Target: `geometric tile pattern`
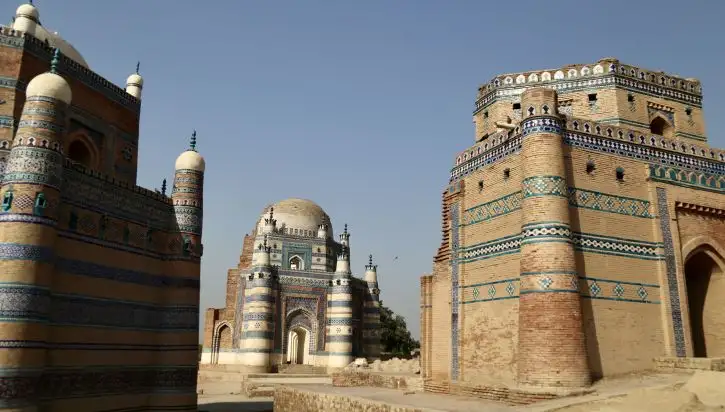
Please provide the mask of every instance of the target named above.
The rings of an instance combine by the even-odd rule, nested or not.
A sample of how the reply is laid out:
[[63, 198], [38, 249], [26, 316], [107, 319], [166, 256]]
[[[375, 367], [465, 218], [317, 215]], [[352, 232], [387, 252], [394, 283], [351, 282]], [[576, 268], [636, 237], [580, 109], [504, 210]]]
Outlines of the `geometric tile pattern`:
[[562, 121], [556, 118], [544, 117], [546, 118], [539, 118], [523, 121], [521, 135], [524, 137], [532, 133], [544, 133], [561, 134], [563, 125]]
[[559, 176], [534, 176], [523, 179], [522, 184], [522, 190], [524, 198], [540, 196], [555, 196], [568, 197], [568, 190], [565, 179]]
[[644, 218], [654, 218], [651, 209], [651, 203], [646, 200], [624, 197], [593, 191], [571, 187], [568, 188], [569, 198], [569, 204], [572, 206], [606, 212]]
[[670, 166], [658, 165], [649, 165], [649, 175], [652, 180], [680, 186], [688, 187], [720, 193], [725, 193], [725, 174], [704, 173], [706, 172], [687, 170]]
[[[568, 187], [569, 206], [611, 213], [643, 218], [653, 218], [652, 203], [647, 200], [626, 197], [572, 187]], [[520, 209], [523, 197], [522, 192], [515, 192], [497, 199], [475, 206], [464, 211], [462, 225], [470, 225], [484, 222]]]
[[451, 294], [452, 292], [451, 308], [451, 380], [456, 382], [458, 378], [459, 368], [458, 350], [459, 344], [458, 340], [459, 334], [458, 324], [459, 310], [459, 266], [458, 268], [460, 239], [459, 234], [460, 216], [459, 203], [455, 202], [450, 206], [451, 220], [451, 246], [452, 250], [451, 263]]
[[560, 223], [535, 223], [522, 226], [521, 239], [521, 244], [548, 242], [555, 242], [557, 241], [570, 243], [572, 233], [569, 225]]
[[586, 286], [581, 289], [583, 298], [598, 299], [637, 303], [641, 303], [660, 304], [660, 289], [659, 285], [607, 279], [596, 277], [582, 277], [581, 279], [586, 282]]
[[462, 304], [466, 304], [518, 298], [519, 278], [512, 278], [483, 283], [461, 286]]
[[[599, 277], [579, 277], [574, 274], [558, 273], [522, 273], [521, 278], [511, 278], [488, 282], [461, 286], [461, 305], [519, 298], [520, 294], [551, 291], [569, 292], [578, 290], [582, 298], [604, 300], [629, 303], [654, 304], [660, 304], [660, 285], [616, 280]], [[524, 280], [531, 286], [523, 290], [521, 284]]]
[[522, 242], [552, 242], [571, 241], [576, 250], [592, 253], [606, 254], [646, 260], [659, 260], [663, 259], [662, 251], [663, 245], [659, 243], [642, 241], [575, 232], [569, 232], [569, 228], [565, 225], [559, 224], [550, 224], [545, 226], [537, 225], [522, 228], [522, 233], [504, 237], [490, 241], [472, 245], [461, 248], [459, 253], [454, 255], [459, 257], [459, 263], [466, 264], [471, 262], [519, 252]]
[[572, 239], [576, 250], [604, 254], [631, 257], [652, 260], [661, 260], [663, 256], [661, 255], [662, 243], [631, 240], [598, 235], [579, 233], [574, 233]]
[[475, 206], [464, 211], [462, 221], [462, 225], [469, 225], [492, 219], [493, 218], [504, 215], [521, 208], [522, 192], [518, 192], [512, 193], [486, 203]]
[[666, 270], [670, 309], [672, 319], [676, 354], [677, 358], [686, 356], [684, 334], [683, 319], [676, 272], [676, 264], [674, 252], [674, 248], [670, 226], [670, 219], [668, 207], [667, 194], [664, 188], [656, 188], [658, 213], [660, 217], [660, 225], [664, 247], [664, 257]]

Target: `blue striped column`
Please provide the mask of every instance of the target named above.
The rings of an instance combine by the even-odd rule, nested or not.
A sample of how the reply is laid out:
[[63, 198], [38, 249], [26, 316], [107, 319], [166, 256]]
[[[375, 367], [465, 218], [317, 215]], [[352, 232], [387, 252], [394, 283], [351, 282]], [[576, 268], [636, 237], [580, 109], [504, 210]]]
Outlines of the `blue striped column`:
[[351, 363], [353, 359], [352, 307], [353, 301], [352, 294], [351, 275], [349, 267], [349, 259], [347, 249], [343, 245], [342, 250], [338, 256], [336, 273], [333, 275], [332, 284], [329, 291], [327, 333], [326, 339], [328, 355], [328, 368], [334, 369], [344, 367]]
[[269, 371], [271, 365], [270, 361], [274, 342], [276, 292], [276, 280], [269, 265], [269, 255], [270, 249], [266, 244], [266, 236], [263, 248], [264, 252], [260, 254], [260, 258], [250, 273], [246, 275], [245, 301], [243, 312], [243, 329], [242, 333], [243, 345], [243, 357], [242, 364], [255, 367], [265, 372]]

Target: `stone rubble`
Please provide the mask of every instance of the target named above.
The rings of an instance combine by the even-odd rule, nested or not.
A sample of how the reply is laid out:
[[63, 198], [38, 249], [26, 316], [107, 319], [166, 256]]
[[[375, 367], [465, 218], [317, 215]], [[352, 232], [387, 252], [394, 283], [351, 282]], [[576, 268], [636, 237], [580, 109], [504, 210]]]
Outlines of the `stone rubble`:
[[343, 370], [350, 371], [357, 371], [380, 372], [392, 373], [411, 374], [420, 374], [420, 358], [406, 359], [401, 359], [396, 357], [386, 361], [375, 360], [375, 361], [369, 364], [365, 358], [358, 358], [353, 362], [346, 366]]

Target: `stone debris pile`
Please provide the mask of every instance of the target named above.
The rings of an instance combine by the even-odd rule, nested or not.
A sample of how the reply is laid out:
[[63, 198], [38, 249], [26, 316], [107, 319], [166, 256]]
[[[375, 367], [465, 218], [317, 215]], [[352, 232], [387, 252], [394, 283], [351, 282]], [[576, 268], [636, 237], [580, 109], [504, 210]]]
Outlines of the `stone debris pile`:
[[401, 359], [396, 357], [386, 361], [375, 360], [375, 361], [369, 364], [365, 358], [358, 358], [344, 368], [347, 371], [357, 371], [380, 372], [392, 373], [411, 374], [420, 374], [420, 358], [406, 359]]

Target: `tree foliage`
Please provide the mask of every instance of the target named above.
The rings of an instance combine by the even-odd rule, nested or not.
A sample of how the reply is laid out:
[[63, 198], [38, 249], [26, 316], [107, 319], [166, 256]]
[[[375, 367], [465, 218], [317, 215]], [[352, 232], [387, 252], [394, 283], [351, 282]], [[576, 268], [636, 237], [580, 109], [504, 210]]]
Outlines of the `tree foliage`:
[[410, 355], [411, 351], [420, 347], [420, 343], [413, 338], [407, 327], [405, 319], [400, 315], [395, 314], [392, 310], [384, 306], [381, 300], [380, 305], [380, 318], [382, 334], [381, 337], [382, 351], [391, 353], [397, 356], [406, 356]]

